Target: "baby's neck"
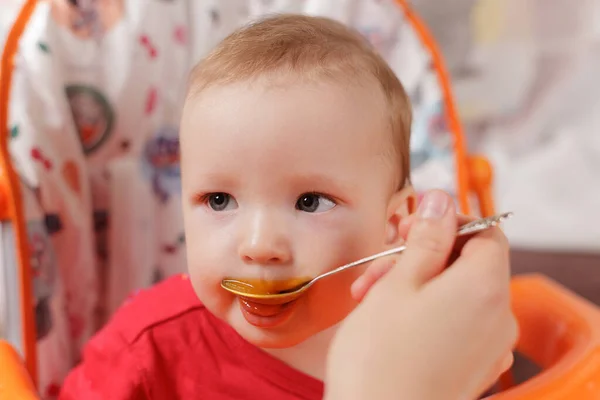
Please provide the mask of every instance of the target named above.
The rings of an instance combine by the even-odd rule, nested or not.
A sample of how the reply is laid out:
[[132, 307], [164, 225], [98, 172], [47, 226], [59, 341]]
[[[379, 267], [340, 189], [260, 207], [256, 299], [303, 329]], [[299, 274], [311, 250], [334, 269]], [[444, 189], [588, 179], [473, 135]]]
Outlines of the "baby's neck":
[[325, 374], [327, 354], [332, 339], [338, 325], [336, 325], [324, 331], [291, 348], [277, 349], [263, 349], [268, 353], [294, 368], [312, 377], [320, 380], [324, 380]]

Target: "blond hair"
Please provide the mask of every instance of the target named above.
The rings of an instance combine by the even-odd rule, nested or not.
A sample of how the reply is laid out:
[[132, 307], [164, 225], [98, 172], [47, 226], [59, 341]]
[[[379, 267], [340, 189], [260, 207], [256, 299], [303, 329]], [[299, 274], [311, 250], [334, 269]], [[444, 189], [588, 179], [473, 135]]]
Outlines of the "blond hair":
[[392, 152], [398, 161], [401, 173], [399, 185], [403, 186], [410, 181], [410, 157], [409, 148], [412, 113], [409, 99], [401, 83], [387, 63], [371, 46], [360, 33], [340, 23], [328, 18], [292, 14], [272, 16], [255, 22], [239, 29], [228, 36], [202, 60], [192, 70], [188, 92], [188, 98], [198, 94], [207, 87], [232, 83], [255, 78], [269, 73], [290, 72], [309, 79], [342, 79], [346, 83], [370, 77], [376, 81], [385, 97], [388, 107], [389, 121], [393, 142]]

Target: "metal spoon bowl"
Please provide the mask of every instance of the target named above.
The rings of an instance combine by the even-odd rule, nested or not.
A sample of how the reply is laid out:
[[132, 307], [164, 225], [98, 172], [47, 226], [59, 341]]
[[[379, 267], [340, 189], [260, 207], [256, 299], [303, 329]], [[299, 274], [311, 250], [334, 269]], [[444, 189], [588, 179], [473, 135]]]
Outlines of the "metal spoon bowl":
[[[361, 259], [339, 267], [279, 293], [252, 293], [252, 285], [236, 279], [223, 279], [221, 283], [222, 288], [236, 295], [254, 302], [264, 304], [282, 304], [290, 302], [296, 299], [309, 289], [316, 282], [324, 278], [382, 257], [400, 253], [406, 249], [406, 245], [402, 245]], [[514, 215], [510, 212], [472, 221], [461, 226], [457, 231], [457, 236], [463, 236], [477, 233], [495, 226], [508, 219]]]

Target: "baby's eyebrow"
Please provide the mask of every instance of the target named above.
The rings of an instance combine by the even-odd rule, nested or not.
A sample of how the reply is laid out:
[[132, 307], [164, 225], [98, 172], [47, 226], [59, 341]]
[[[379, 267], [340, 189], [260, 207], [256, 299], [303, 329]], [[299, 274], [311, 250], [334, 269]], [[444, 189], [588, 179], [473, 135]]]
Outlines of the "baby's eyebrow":
[[233, 174], [219, 172], [193, 171], [194, 170], [186, 172], [188, 179], [195, 191], [203, 191], [216, 190], [221, 191], [232, 190], [240, 184], [238, 177]]
[[292, 182], [296, 185], [311, 188], [315, 190], [329, 190], [339, 192], [344, 192], [351, 191], [354, 185], [351, 179], [346, 180], [338, 178], [333, 178], [329, 176], [321, 174], [304, 174], [293, 177]]

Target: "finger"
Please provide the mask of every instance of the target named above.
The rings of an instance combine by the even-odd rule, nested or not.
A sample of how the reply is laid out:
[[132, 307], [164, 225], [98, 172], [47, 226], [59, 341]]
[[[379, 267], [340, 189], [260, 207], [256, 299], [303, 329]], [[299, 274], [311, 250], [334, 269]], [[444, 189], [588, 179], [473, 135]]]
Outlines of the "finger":
[[[482, 382], [481, 386], [476, 392], [481, 393], [490, 388], [499, 387], [497, 386], [500, 382], [500, 388], [504, 387], [502, 384], [503, 376], [512, 366], [514, 362], [514, 356], [512, 352], [509, 352], [499, 361], [487, 378]], [[513, 382], [510, 376], [508, 376], [509, 382]]]
[[507, 238], [503, 231], [498, 227], [492, 227], [470, 237], [468, 241], [466, 241], [461, 251], [461, 254], [469, 255], [472, 254], [485, 253], [489, 251], [489, 247], [494, 247], [499, 251], [506, 255], [509, 253], [509, 243]]
[[[354, 300], [358, 302], [361, 302], [375, 283], [391, 270], [397, 262], [397, 258], [386, 258], [374, 261], [372, 265], [369, 266], [361, 276], [355, 280], [351, 286], [351, 295]], [[461, 252], [453, 249], [451, 252], [446, 265], [450, 265], [457, 260]]]
[[[452, 250], [449, 258], [446, 265], [450, 265], [456, 261], [460, 255], [460, 254], [465, 243], [469, 240], [470, 236], [457, 236]], [[405, 243], [407, 238], [409, 230], [416, 219], [417, 215], [416, 214], [412, 214], [401, 221], [398, 229], [399, 235]], [[469, 216], [462, 214], [457, 214], [457, 229], [461, 226], [477, 219], [476, 217]], [[379, 275], [380, 278], [383, 275]]]
[[507, 251], [507, 244], [504, 236], [500, 230], [491, 229], [474, 236], [465, 246], [462, 253], [454, 263], [447, 270], [432, 281], [427, 288], [432, 293], [436, 293], [437, 300], [442, 303], [447, 303], [461, 296], [461, 314], [472, 316], [464, 322], [465, 326], [475, 322], [487, 331], [494, 338], [489, 350], [490, 356], [497, 360], [486, 372], [487, 379], [482, 384], [486, 385], [491, 384], [512, 365], [513, 359], [512, 352], [518, 339], [519, 327], [511, 308], [510, 297], [510, 278], [508, 257], [504, 255]]
[[496, 379], [511, 368], [514, 362], [514, 356], [513, 352], [517, 344], [519, 334], [519, 330], [517, 321], [511, 312], [508, 321], [504, 325], [506, 349], [504, 355], [500, 360], [497, 365], [494, 371], [495, 374], [494, 379]]
[[461, 282], [466, 285], [473, 284], [479, 286], [479, 291], [485, 299], [497, 299], [501, 297], [505, 302], [510, 300], [508, 295], [511, 275], [510, 268], [510, 248], [505, 235], [499, 228], [495, 227], [475, 235], [468, 240], [460, 251], [460, 255], [448, 270], [448, 277], [450, 281], [456, 279], [456, 283]]
[[478, 219], [478, 217], [471, 216], [463, 214], [457, 214], [457, 226], [460, 227], [460, 226]]
[[504, 358], [500, 364], [500, 366], [498, 375], [500, 375], [504, 373], [509, 370], [512, 366], [514, 362], [514, 355], [512, 351], [511, 350]]
[[502, 375], [509, 371], [514, 363], [514, 356], [512, 351], [510, 351], [501, 359], [499, 361], [487, 378], [484, 382], [481, 389], [484, 390], [487, 388], [492, 386], [497, 383], [502, 379]]
[[351, 286], [351, 294], [353, 299], [358, 302], [362, 301], [372, 286], [390, 270], [396, 264], [396, 258], [388, 257], [389, 258], [380, 259], [373, 262], [365, 271]]
[[417, 287], [422, 285], [440, 272], [445, 266], [456, 237], [456, 221], [455, 208], [451, 197], [442, 191], [434, 190], [427, 193], [419, 206], [415, 219], [412, 223], [406, 241], [407, 248], [402, 255], [396, 267], [387, 276], [396, 276], [401, 280]]
[[416, 219], [417, 215], [416, 214], [412, 214], [402, 219], [401, 220], [398, 227], [398, 233], [400, 237], [404, 240], [407, 238], [409, 230], [413, 223]]
[[508, 240], [500, 228], [493, 227], [486, 230], [465, 238], [460, 238], [466, 241], [461, 245], [457, 239], [454, 250], [460, 254], [452, 264], [448, 272], [449, 277], [456, 274], [459, 281], [473, 283], [478, 279], [479, 286], [501, 282], [508, 284], [510, 279], [510, 249]]
[[[412, 225], [417, 218], [417, 214], [412, 214], [404, 218], [403, 218], [399, 224], [398, 231], [400, 237], [405, 240], [407, 239], [408, 233]], [[476, 217], [469, 216], [462, 214], [457, 214], [457, 230], [461, 226], [469, 222], [471, 222], [477, 219]]]
[[508, 351], [502, 358], [500, 358], [490, 373], [490, 374], [485, 386], [489, 386], [494, 383], [497, 382], [500, 377], [511, 368], [514, 363], [514, 355], [512, 351]]
[[[395, 259], [387, 258], [373, 262], [357, 280], [351, 285], [351, 295], [355, 301], [360, 302], [362, 301], [372, 286], [390, 270], [395, 263]], [[405, 241], [412, 225], [417, 218], [417, 214], [412, 214], [401, 220], [398, 231], [401, 238]], [[460, 249], [455, 246], [450, 255], [447, 264], [451, 264], [457, 259], [460, 254]], [[475, 219], [474, 217], [458, 214], [457, 217], [459, 226]]]

